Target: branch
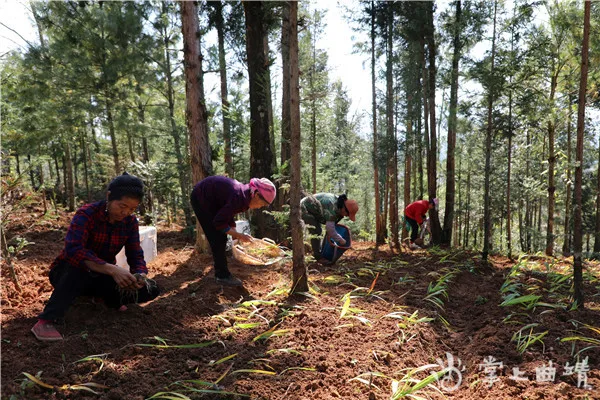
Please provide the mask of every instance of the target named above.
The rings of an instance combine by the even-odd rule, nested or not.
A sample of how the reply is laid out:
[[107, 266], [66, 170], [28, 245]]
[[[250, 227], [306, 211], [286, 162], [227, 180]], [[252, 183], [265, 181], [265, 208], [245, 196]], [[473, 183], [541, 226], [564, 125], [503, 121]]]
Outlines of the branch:
[[4, 24], [5, 23], [0, 22], [0, 25], [4, 26], [7, 29], [18, 35], [19, 37], [29, 45], [29, 47], [33, 47], [33, 45], [28, 41], [19, 33], [15, 30], [11, 28]]

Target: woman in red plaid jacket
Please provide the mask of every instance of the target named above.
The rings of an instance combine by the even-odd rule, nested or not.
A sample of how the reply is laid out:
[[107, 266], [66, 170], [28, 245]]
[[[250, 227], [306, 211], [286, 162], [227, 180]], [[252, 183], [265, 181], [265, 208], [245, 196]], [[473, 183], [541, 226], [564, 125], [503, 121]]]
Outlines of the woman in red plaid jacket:
[[[32, 331], [39, 340], [46, 341], [62, 340], [62, 336], [56, 329], [53, 323], [63, 318], [67, 310], [76, 298], [83, 295], [101, 298], [108, 307], [125, 310], [125, 304], [147, 302], [157, 297], [161, 290], [155, 285], [146, 285], [147, 269], [139, 239], [138, 220], [133, 214], [143, 198], [143, 182], [135, 176], [125, 173], [110, 181], [106, 200], [84, 205], [76, 213], [71, 222], [65, 240], [65, 247], [50, 267], [49, 278], [54, 290]], [[124, 246], [130, 270], [116, 266], [116, 256]]]

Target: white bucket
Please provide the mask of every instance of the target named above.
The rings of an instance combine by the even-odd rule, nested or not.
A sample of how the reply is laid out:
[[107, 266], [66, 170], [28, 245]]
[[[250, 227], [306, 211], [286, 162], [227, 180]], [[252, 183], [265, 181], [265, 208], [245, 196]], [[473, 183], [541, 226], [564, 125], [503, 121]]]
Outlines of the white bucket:
[[[144, 258], [147, 263], [153, 260], [157, 255], [157, 232], [156, 227], [150, 226], [140, 226], [139, 228], [140, 244], [143, 250], [144, 254]], [[116, 264], [122, 267], [129, 269], [129, 266], [127, 262], [125, 251], [125, 247], [123, 247], [116, 257]]]

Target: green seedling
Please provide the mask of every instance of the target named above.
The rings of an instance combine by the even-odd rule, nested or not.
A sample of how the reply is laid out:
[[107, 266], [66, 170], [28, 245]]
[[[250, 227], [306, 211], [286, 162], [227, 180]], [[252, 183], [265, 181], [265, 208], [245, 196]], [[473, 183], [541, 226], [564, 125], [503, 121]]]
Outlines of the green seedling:
[[374, 388], [379, 391], [381, 391], [381, 388], [374, 384], [373, 381], [375, 377], [383, 378], [387, 379], [391, 379], [391, 378], [379, 372], [368, 372], [359, 375], [349, 380], [349, 382], [356, 381], [357, 381], [364, 384], [368, 386], [370, 390]]
[[517, 346], [517, 350], [519, 354], [523, 354], [529, 347], [538, 342], [542, 345], [544, 352], [545, 350], [545, 344], [542, 339], [548, 334], [548, 330], [540, 333], [534, 333], [533, 331], [535, 327], [540, 325], [536, 323], [532, 323], [523, 327], [513, 334], [511, 341], [516, 342]]
[[247, 373], [255, 374], [272, 375], [277, 375], [276, 372], [263, 370], [251, 369], [239, 369], [241, 370], [236, 370], [232, 372], [232, 374]]
[[215, 366], [223, 363], [231, 359], [235, 358], [238, 354], [239, 353], [235, 353], [230, 355], [229, 355], [220, 359], [216, 361], [210, 361], [208, 365], [211, 366]]
[[504, 301], [499, 305], [503, 307], [512, 306], [521, 306], [527, 310], [535, 309], [540, 303], [541, 296], [532, 294], [520, 296], [515, 293], [512, 293], [506, 296]]
[[[591, 345], [584, 348], [578, 351], [575, 355], [577, 357], [582, 353], [588, 350], [600, 347], [600, 338], [589, 337], [581, 335], [576, 336], [571, 336], [563, 338], [559, 341], [564, 342], [573, 342], [573, 349], [572, 353], [574, 353], [575, 348], [575, 344], [578, 342], [586, 343]], [[600, 337], [600, 328], [591, 326], [592, 325], [583, 324], [584, 328], [590, 330], [596, 334]]]
[[262, 333], [254, 338], [252, 341], [255, 342], [260, 340], [264, 340], [264, 341], [268, 340], [273, 337], [279, 337], [287, 335], [290, 331], [290, 329], [276, 329], [279, 324], [277, 324], [267, 331]]
[[322, 279], [322, 282], [326, 284], [330, 284], [334, 285], [342, 283], [347, 282], [350, 280], [347, 276], [334, 275], [330, 275]]
[[[423, 299], [430, 302], [442, 310], [444, 310], [445, 304], [444, 306], [445, 300], [448, 300], [448, 294], [447, 290], [448, 284], [452, 281], [454, 277], [459, 271], [455, 269], [450, 270], [446, 270], [447, 272], [440, 276], [437, 281], [429, 283], [427, 291], [427, 296]], [[442, 270], [439, 272], [443, 272], [444, 270]]]
[[73, 364], [90, 361], [92, 361], [96, 362], [100, 364], [98, 371], [96, 371], [96, 373], [100, 372], [103, 368], [105, 359], [111, 353], [102, 353], [104, 354], [92, 355], [91, 355], [76, 361]]
[[213, 345], [217, 341], [208, 341], [200, 343], [179, 345], [171, 345], [167, 344], [167, 339], [163, 339], [157, 336], [152, 337], [161, 344], [144, 344], [146, 343], [139, 344], [135, 344], [132, 346], [143, 347], [148, 347], [164, 349], [179, 349], [200, 348], [207, 347]]
[[402, 311], [394, 312], [385, 315], [381, 318], [392, 318], [399, 319], [403, 322], [398, 322], [397, 324], [399, 328], [404, 329], [422, 323], [427, 323], [432, 321], [435, 319], [427, 317], [423, 317], [419, 318], [418, 314], [418, 310], [416, 310], [410, 315], [407, 313]]
[[432, 373], [423, 379], [414, 378], [415, 375], [423, 371], [433, 368], [439, 368], [439, 365], [435, 364], [431, 364], [409, 370], [400, 380], [392, 380], [392, 393], [391, 400], [396, 400], [404, 398], [409, 398], [417, 400], [425, 399], [415, 393], [417, 393], [426, 389], [433, 390], [441, 394], [443, 393], [434, 385], [438, 380], [448, 372], [446, 368], [438, 372]]
[[287, 368], [280, 372], [279, 375], [281, 375], [288, 371], [299, 370], [304, 371], [315, 372], [316, 370], [315, 368], [309, 367], [289, 367], [291, 368]]
[[42, 381], [39, 377], [40, 373], [38, 376], [34, 376], [28, 373], [24, 372], [23, 373], [27, 378], [27, 379], [44, 388], [52, 390], [64, 391], [69, 390], [80, 390], [89, 392], [95, 394], [100, 394], [91, 388], [100, 389], [107, 389], [110, 387], [92, 382], [71, 385], [69, 384], [65, 384], [60, 386], [56, 386], [50, 385]]

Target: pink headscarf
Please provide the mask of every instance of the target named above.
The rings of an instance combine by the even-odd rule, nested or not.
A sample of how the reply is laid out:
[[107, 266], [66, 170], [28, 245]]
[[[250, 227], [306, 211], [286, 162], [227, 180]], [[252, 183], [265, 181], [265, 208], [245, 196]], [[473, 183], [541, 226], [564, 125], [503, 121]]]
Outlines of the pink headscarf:
[[269, 179], [265, 178], [251, 178], [249, 185], [251, 189], [251, 193], [258, 191], [261, 196], [270, 204], [272, 203], [276, 196], [276, 190], [275, 186]]

